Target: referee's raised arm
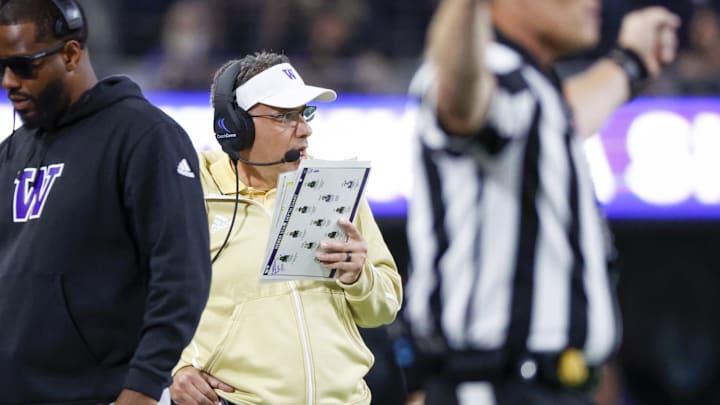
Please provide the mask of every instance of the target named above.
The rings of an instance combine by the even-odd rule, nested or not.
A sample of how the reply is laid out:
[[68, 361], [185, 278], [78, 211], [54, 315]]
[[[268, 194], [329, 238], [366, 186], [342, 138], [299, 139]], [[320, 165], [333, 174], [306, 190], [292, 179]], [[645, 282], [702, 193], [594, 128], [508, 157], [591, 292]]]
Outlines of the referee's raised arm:
[[566, 80], [563, 89], [575, 115], [575, 123], [578, 134], [583, 137], [591, 136], [600, 128], [615, 109], [633, 97], [647, 85], [649, 80], [659, 76], [663, 67], [675, 60], [677, 44], [676, 32], [680, 23], [679, 17], [661, 7], [649, 7], [629, 13], [623, 20], [617, 43], [607, 56], [597, 61], [587, 70]]
[[437, 72], [438, 82], [437, 94], [438, 100], [437, 105], [439, 121], [449, 132], [460, 135], [474, 135], [483, 126], [491, 95], [495, 87], [495, 79], [485, 66], [484, 52], [492, 36], [492, 25], [490, 21], [489, 4], [483, 0], [452, 0], [441, 3], [429, 29], [427, 55]]

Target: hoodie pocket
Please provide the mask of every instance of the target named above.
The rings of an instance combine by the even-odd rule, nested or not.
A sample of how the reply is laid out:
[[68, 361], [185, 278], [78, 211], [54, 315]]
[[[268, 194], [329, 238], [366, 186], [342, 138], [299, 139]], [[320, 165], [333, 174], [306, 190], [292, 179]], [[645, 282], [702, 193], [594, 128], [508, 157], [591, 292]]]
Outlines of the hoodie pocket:
[[17, 373], [31, 375], [38, 372], [45, 374], [70, 374], [84, 371], [98, 364], [75, 325], [75, 321], [70, 315], [63, 291], [63, 276], [58, 274], [22, 274], [0, 276], [0, 294], [3, 298], [3, 304], [0, 308], [0, 325], [3, 325], [3, 331], [0, 335], [0, 376], [9, 373]]

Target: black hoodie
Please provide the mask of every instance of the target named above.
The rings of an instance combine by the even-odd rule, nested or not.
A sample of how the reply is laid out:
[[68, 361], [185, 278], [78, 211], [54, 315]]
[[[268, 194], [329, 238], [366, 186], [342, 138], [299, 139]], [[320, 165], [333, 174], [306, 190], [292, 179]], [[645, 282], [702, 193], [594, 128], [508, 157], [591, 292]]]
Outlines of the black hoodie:
[[126, 77], [111, 77], [98, 83], [67, 110], [54, 131], [46, 132], [21, 128], [0, 145], [0, 404], [59, 403], [87, 404], [113, 401], [124, 387], [158, 398], [170, 381], [170, 372], [193, 334], [207, 298], [210, 279], [208, 231], [196, 155], [189, 138], [179, 125], [142, 97], [139, 87]]

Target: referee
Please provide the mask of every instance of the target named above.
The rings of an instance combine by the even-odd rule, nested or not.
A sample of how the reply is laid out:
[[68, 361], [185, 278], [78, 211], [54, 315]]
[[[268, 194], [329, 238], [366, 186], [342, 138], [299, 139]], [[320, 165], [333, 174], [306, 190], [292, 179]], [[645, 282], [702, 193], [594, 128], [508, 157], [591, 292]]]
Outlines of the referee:
[[425, 386], [426, 404], [590, 404], [595, 372], [618, 347], [622, 330], [606, 263], [607, 245], [601, 215], [596, 206], [590, 175], [581, 145], [582, 136], [594, 133], [607, 116], [675, 57], [677, 18], [659, 6], [629, 13], [623, 21], [617, 48], [583, 73], [562, 84], [550, 67], [560, 57], [598, 45], [600, 24], [600, 0], [445, 0], [439, 7], [429, 31], [427, 60], [413, 81], [412, 92], [421, 100], [414, 165], [417, 178], [410, 208], [408, 229], [413, 269], [409, 282], [406, 314], [418, 348], [431, 373]]

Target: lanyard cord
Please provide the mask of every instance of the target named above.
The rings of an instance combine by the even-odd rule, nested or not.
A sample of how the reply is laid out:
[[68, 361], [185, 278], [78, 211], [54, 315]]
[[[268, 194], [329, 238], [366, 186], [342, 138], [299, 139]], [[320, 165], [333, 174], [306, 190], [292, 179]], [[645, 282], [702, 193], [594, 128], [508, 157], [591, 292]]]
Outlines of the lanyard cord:
[[222, 245], [211, 261], [211, 264], [215, 264], [214, 263], [228, 243], [233, 227], [235, 221], [239, 203], [239, 178], [237, 166], [237, 162], [233, 162], [233, 164], [236, 180], [236, 188], [235, 201], [232, 219], [231, 220], [230, 226], [225, 239]]

